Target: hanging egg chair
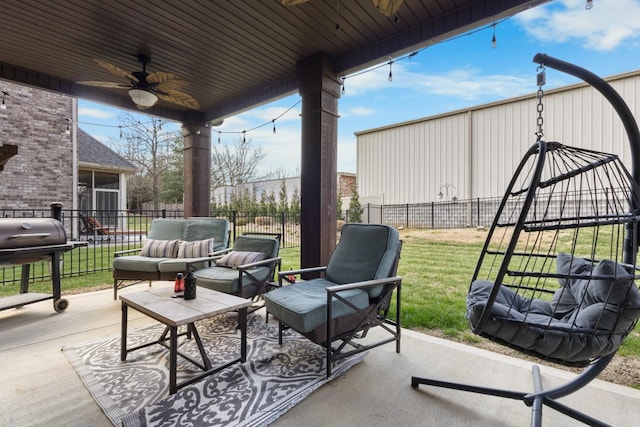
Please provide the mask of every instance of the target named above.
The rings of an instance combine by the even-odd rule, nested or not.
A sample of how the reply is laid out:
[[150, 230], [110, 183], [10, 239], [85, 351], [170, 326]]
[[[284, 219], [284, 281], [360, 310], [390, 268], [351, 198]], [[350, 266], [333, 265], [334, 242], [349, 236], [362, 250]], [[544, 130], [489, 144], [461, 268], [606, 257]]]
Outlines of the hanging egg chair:
[[[639, 241], [640, 201], [640, 136], [637, 125], [625, 103], [608, 84], [588, 71], [540, 53], [533, 60], [540, 64], [538, 79], [538, 138], [517, 167], [496, 214], [480, 256], [468, 291], [466, 316], [474, 333], [532, 356], [566, 366], [586, 367], [580, 375], [561, 387], [543, 390], [539, 367], [533, 366], [534, 391], [524, 392], [497, 389], [416, 377], [411, 378], [413, 388], [423, 384], [522, 400], [532, 408], [532, 426], [542, 425], [542, 405], [551, 407], [575, 419], [591, 425], [607, 425], [555, 400], [572, 393], [588, 384], [607, 366], [625, 338], [634, 328], [640, 315], [640, 293], [634, 279], [638, 277], [636, 258]], [[544, 65], [581, 77], [601, 92], [612, 104], [622, 119], [630, 142], [634, 165], [632, 175], [617, 155], [568, 146], [561, 143], [544, 141], [542, 129], [542, 86], [544, 82]]]

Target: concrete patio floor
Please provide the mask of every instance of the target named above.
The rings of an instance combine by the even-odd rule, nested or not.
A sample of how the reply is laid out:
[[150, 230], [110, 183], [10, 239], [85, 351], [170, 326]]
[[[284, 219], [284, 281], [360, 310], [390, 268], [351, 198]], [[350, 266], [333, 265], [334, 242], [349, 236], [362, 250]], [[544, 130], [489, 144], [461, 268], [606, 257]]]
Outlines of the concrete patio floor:
[[[410, 387], [410, 377], [415, 375], [525, 391], [532, 391], [531, 363], [403, 329], [402, 352], [396, 355], [394, 344], [389, 344], [372, 350], [362, 362], [315, 392], [275, 422], [273, 426], [443, 426], [524, 426], [530, 424], [530, 409], [519, 401], [423, 386], [416, 390]], [[65, 346], [76, 346], [120, 333], [120, 302], [112, 300], [112, 290], [67, 296], [69, 307], [64, 313], [54, 313], [51, 300], [0, 312], [0, 426], [85, 426], [108, 427], [112, 425], [90, 395], [61, 350]], [[636, 426], [640, 419], [640, 391], [597, 380], [587, 387], [561, 401], [615, 426]], [[583, 425], [545, 406], [543, 413], [544, 426]], [[560, 384], [574, 374], [542, 366], [544, 388]], [[130, 328], [143, 327], [152, 323], [150, 319], [132, 309], [129, 313]], [[136, 292], [146, 288], [146, 283], [125, 288], [122, 293]], [[167, 286], [169, 283], [155, 283], [154, 286]]]

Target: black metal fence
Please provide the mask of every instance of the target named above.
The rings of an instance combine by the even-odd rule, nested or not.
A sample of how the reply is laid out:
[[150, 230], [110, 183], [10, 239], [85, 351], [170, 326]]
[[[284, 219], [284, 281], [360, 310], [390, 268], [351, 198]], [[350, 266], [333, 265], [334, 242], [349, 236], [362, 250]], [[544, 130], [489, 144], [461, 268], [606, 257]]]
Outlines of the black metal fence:
[[[183, 218], [183, 211], [156, 210], [140, 211], [133, 213], [125, 211], [84, 211], [63, 209], [63, 221], [69, 240], [86, 241], [88, 245], [75, 248], [62, 256], [62, 278], [110, 270], [115, 251], [142, 247], [153, 218]], [[491, 225], [491, 221], [499, 203], [499, 199], [478, 199], [418, 204], [388, 205], [364, 205], [361, 217], [364, 223], [382, 223], [404, 228], [429, 229], [459, 228]], [[231, 225], [231, 242], [235, 241], [236, 236], [244, 234], [280, 235], [281, 248], [299, 247], [300, 243], [300, 214], [287, 212], [264, 213], [233, 211], [211, 211], [211, 217], [227, 218]], [[51, 212], [49, 207], [40, 209], [0, 209], [1, 217], [49, 217]], [[22, 269], [18, 265], [0, 266], [0, 286], [20, 283]], [[48, 280], [50, 276], [50, 265], [46, 262], [33, 263], [30, 280]], [[350, 212], [345, 210], [344, 219], [349, 223]]]

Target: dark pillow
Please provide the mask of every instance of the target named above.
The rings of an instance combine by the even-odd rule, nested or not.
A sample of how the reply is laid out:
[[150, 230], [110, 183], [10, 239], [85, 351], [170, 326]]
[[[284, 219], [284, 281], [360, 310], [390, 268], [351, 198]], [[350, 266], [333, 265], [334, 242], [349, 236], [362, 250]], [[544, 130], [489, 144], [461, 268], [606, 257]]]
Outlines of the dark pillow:
[[185, 241], [181, 241], [179, 246], [177, 258], [196, 258], [205, 257], [214, 250], [214, 238], [209, 238], [211, 239], [193, 241], [191, 242]]
[[265, 259], [266, 255], [262, 252], [236, 251], [232, 251], [215, 261], [218, 266], [223, 266], [227, 267], [236, 268], [241, 265], [256, 262]]
[[577, 279], [571, 277], [579, 275], [588, 275], [592, 268], [592, 263], [586, 259], [574, 257], [566, 253], [558, 253], [556, 261], [557, 267], [556, 271], [558, 275], [570, 276], [557, 279], [562, 286], [554, 294], [551, 301], [551, 308], [553, 312], [553, 317], [557, 318], [561, 318], [568, 314], [572, 313], [579, 305], [572, 291], [572, 286]]
[[163, 240], [147, 239], [144, 244], [140, 252], [140, 256], [150, 257], [155, 258], [176, 258], [177, 256], [179, 244], [180, 240]]

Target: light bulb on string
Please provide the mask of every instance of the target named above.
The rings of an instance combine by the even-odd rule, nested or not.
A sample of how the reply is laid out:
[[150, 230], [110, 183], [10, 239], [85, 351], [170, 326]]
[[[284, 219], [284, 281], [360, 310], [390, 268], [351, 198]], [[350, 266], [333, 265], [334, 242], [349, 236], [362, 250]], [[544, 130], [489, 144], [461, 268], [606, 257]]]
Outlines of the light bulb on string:
[[243, 137], [243, 143], [247, 142], [246, 141], [246, 130], [244, 130], [242, 131]]
[[497, 42], [496, 35], [495, 29], [496, 31], [496, 25], [495, 23], [492, 25], [493, 29], [493, 34], [491, 42], [491, 46], [494, 50], [497, 46]]
[[272, 119], [273, 127], [273, 134], [276, 134], [276, 132], [275, 119]]
[[392, 82], [393, 78], [392, 71], [392, 66], [393, 62], [391, 59], [389, 62], [389, 68], [388, 81], [391, 82]]
[[344, 95], [345, 93], [345, 80], [347, 79], [343, 78], [341, 80], [341, 94]]
[[66, 126], [65, 133], [66, 135], [70, 135], [71, 134], [70, 123], [71, 120], [67, 118], [66, 121]]
[[2, 101], [0, 105], [0, 109], [5, 109], [7, 108], [5, 100], [5, 96], [9, 94], [8, 93], [3, 91], [2, 94]]
[[219, 145], [221, 142], [221, 132], [218, 132], [218, 141], [217, 141]]
[[593, 0], [586, 0], [585, 9], [588, 10], [592, 9], [593, 7]]
[[123, 137], [122, 131], [122, 127], [120, 124], [119, 129], [119, 138], [122, 139]]

